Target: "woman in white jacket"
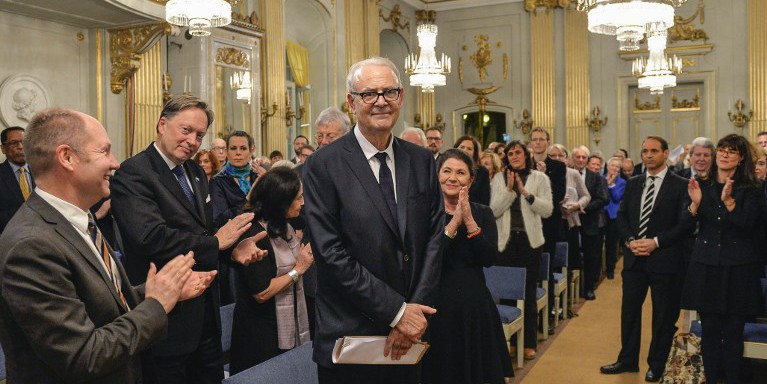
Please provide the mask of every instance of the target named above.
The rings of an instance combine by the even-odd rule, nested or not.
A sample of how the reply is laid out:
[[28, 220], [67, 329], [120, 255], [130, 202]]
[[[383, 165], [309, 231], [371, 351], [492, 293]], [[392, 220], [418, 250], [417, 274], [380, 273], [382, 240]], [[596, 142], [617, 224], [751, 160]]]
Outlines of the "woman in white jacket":
[[490, 206], [495, 216], [498, 232], [499, 265], [522, 267], [526, 268], [527, 274], [524, 315], [525, 328], [524, 333], [525, 359], [534, 359], [537, 343], [537, 320], [536, 297], [537, 278], [539, 273], [541, 248], [545, 241], [543, 234], [541, 219], [549, 217], [553, 208], [550, 181], [544, 173], [533, 170], [533, 161], [530, 153], [525, 144], [519, 141], [512, 141], [506, 148], [504, 159], [505, 171], [497, 173], [492, 180]]

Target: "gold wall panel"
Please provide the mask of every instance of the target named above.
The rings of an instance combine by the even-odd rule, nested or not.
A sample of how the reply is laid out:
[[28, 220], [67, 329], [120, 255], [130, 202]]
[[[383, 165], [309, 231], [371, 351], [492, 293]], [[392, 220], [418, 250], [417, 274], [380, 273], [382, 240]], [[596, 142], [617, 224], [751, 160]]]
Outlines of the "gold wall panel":
[[346, 1], [344, 10], [345, 20], [346, 52], [346, 67], [347, 69], [354, 63], [369, 57], [378, 55], [380, 51], [379, 24], [379, 20], [378, 7], [375, 0], [356, 0], [354, 1]]
[[[163, 57], [161, 44], [155, 44], [152, 48], [140, 56], [141, 67], [130, 80], [133, 91], [133, 105], [127, 109], [129, 125], [126, 131], [128, 136], [126, 141], [127, 145], [127, 155], [130, 156], [143, 150], [155, 139], [157, 121], [162, 111], [163, 106], [161, 82], [163, 72], [162, 67]], [[129, 104], [131, 98], [127, 97]]]
[[556, 118], [556, 95], [554, 41], [554, 11], [531, 12], [531, 59], [532, 67], [531, 71], [532, 79], [532, 115], [536, 125], [549, 131], [551, 136], [555, 138]]
[[743, 132], [754, 142], [758, 132], [767, 130], [767, 26], [764, 21], [767, 19], [767, 1], [763, 0], [748, 0], [748, 27], [749, 65], [749, 90], [750, 106], [754, 113], [751, 121], [749, 125], [749, 132]]
[[285, 84], [286, 75], [285, 70], [285, 38], [284, 27], [285, 8], [284, 1], [261, 1], [261, 12], [264, 28], [267, 32], [264, 41], [265, 64], [264, 89], [266, 104], [270, 105], [276, 101], [278, 107], [277, 112], [272, 116], [267, 117], [265, 123], [262, 127], [263, 138], [262, 153], [268, 153], [274, 150], [279, 150], [284, 153], [293, 153], [288, 148], [288, 132], [285, 117], [286, 113]]
[[590, 104], [589, 47], [589, 33], [587, 29], [588, 23], [587, 14], [571, 8], [565, 11], [565, 70], [566, 92], [565, 100], [566, 104], [566, 144], [569, 149], [581, 145], [590, 146], [588, 123]]

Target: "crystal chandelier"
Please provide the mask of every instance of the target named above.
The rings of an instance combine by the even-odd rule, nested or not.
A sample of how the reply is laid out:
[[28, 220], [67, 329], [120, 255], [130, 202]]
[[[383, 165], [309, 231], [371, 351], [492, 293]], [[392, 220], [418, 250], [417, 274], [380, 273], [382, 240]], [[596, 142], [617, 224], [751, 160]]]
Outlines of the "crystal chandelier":
[[666, 30], [674, 25], [674, 7], [679, 7], [688, 0], [577, 0], [577, 10], [588, 13], [588, 30], [594, 33], [609, 35], [615, 35], [620, 44], [620, 51], [631, 51], [639, 49], [639, 41], [652, 30]]
[[250, 103], [252, 91], [250, 72], [248, 71], [237, 71], [231, 76], [230, 81], [231, 89], [235, 91], [236, 99], [246, 101]]
[[644, 89], [649, 89], [652, 95], [662, 94], [665, 88], [676, 87], [676, 76], [682, 72], [682, 60], [675, 56], [667, 57], [664, 51], [666, 47], [667, 31], [664, 30], [648, 32], [648, 41], [649, 57], [646, 59], [642, 57], [635, 59], [632, 66], [632, 72], [634, 76], [638, 77], [638, 87]]
[[451, 70], [451, 59], [443, 53], [440, 60], [436, 59], [435, 49], [438, 27], [434, 24], [429, 22], [425, 22], [417, 25], [417, 34], [420, 50], [420, 54], [410, 53], [405, 59], [405, 73], [410, 75], [410, 85], [422, 87], [422, 92], [430, 93], [434, 91], [434, 86], [444, 86], [446, 83], [446, 74], [449, 74]]
[[209, 28], [225, 26], [231, 23], [231, 14], [232, 12], [230, 3], [224, 0], [171, 0], [166, 3], [166, 21], [172, 24], [184, 27], [189, 26], [189, 33], [194, 36], [209, 36], [211, 33]]

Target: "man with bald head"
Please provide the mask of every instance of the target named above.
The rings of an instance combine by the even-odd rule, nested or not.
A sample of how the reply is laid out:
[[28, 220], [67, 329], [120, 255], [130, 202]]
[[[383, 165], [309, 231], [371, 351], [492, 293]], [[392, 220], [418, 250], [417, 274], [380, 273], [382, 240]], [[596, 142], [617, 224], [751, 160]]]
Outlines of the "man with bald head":
[[400, 133], [400, 138], [407, 141], [419, 146], [426, 147], [427, 145], [427, 139], [425, 134], [423, 130], [419, 128], [415, 127], [407, 127]]
[[213, 152], [221, 167], [225, 164], [227, 159], [226, 156], [227, 148], [226, 141], [221, 138], [215, 138], [212, 143], [211, 152]]
[[334, 365], [331, 356], [336, 339], [346, 336], [388, 336], [385, 348], [380, 351], [381, 355], [397, 360], [421, 338], [427, 327], [426, 315], [436, 313], [429, 305], [433, 302], [441, 268], [441, 246], [444, 227], [443, 202], [432, 155], [428, 150], [395, 137], [392, 131], [398, 119], [404, 96], [398, 69], [389, 59], [371, 58], [351, 65], [347, 79], [347, 100], [358, 122], [351, 132], [309, 157], [305, 164], [303, 177], [306, 218], [317, 268], [316, 318], [313, 359], [318, 364], [319, 383], [418, 383], [416, 367], [408, 365]]
[[109, 194], [111, 173], [119, 167], [111, 151], [111, 143], [104, 129], [96, 119], [76, 111], [54, 108], [39, 112], [31, 121], [24, 139], [27, 160], [37, 179], [37, 187], [12, 220], [0, 239], [0, 341], [5, 352], [8, 382], [31, 383], [76, 382], [103, 383], [137, 383], [142, 381], [142, 356], [149, 347], [167, 334], [168, 314], [180, 301], [198, 296], [213, 279], [215, 272], [192, 272], [193, 256], [190, 252], [186, 256], [168, 255], [169, 261], [158, 271], [154, 265], [149, 269], [142, 286], [133, 288], [110, 246], [105, 242], [88, 209]]

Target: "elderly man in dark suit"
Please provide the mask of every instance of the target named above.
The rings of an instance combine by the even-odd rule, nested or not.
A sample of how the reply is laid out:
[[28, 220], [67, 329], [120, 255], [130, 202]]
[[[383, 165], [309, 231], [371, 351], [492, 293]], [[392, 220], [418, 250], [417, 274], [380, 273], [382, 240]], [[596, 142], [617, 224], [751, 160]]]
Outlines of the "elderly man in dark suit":
[[603, 208], [609, 203], [609, 193], [606, 181], [600, 174], [592, 171], [586, 167], [590, 154], [589, 149], [583, 145], [573, 149], [572, 157], [574, 168], [579, 171], [591, 196], [591, 202], [583, 209], [585, 213], [580, 216], [581, 224], [580, 232], [581, 238], [581, 250], [583, 254], [583, 269], [584, 295], [587, 300], [595, 300], [595, 290], [601, 274], [602, 259], [603, 229], [607, 222], [607, 215]]
[[25, 142], [28, 160], [38, 179], [37, 188], [11, 221], [9, 227], [0, 238], [0, 340], [6, 355], [7, 378], [10, 383], [47, 383], [70, 382], [109, 383], [138, 383], [142, 381], [141, 357], [144, 351], [166, 334], [168, 315], [178, 301], [199, 295], [211, 281], [215, 273], [192, 273], [194, 260], [191, 254], [175, 257], [159, 271], [153, 266], [146, 276], [146, 285], [132, 288], [121, 265], [116, 261], [112, 250], [95, 227], [93, 216], [88, 213], [88, 208], [109, 194], [110, 174], [119, 167], [110, 150], [111, 144], [103, 127], [92, 117], [71, 110], [49, 109], [39, 113], [31, 120]]
[[29, 197], [35, 186], [34, 180], [26, 163], [23, 144], [24, 129], [17, 126], [4, 129], [0, 134], [0, 138], [2, 143], [2, 151], [7, 160], [0, 164], [0, 233], [2, 233], [7, 224], [19, 208]]
[[[195, 270], [210, 271], [217, 270], [219, 251], [231, 247], [241, 234], [251, 226], [252, 213], [242, 214], [231, 220], [214, 233], [211, 204], [207, 179], [202, 168], [191, 159], [198, 149], [213, 119], [213, 114], [204, 102], [193, 96], [177, 96], [170, 99], [164, 107], [157, 125], [157, 140], [142, 152], [124, 162], [116, 173], [112, 185], [112, 208], [122, 237], [126, 255], [125, 266], [133, 283], [141, 282], [151, 263], [161, 266], [169, 261], [169, 255], [194, 250]], [[152, 361], [157, 381], [164, 383], [219, 383], [223, 378], [223, 365], [220, 339], [219, 290], [215, 283], [206, 294], [178, 305], [170, 315], [167, 338], [155, 343], [152, 349]], [[259, 254], [254, 254], [251, 259], [258, 259]], [[238, 260], [246, 264], [252, 260]]]
[[669, 170], [666, 164], [669, 152], [667, 142], [661, 137], [649, 136], [643, 142], [641, 156], [647, 172], [628, 181], [618, 212], [617, 223], [621, 239], [625, 242], [626, 248], [623, 273], [623, 292], [621, 314], [621, 349], [617, 362], [601, 367], [601, 373], [608, 374], [638, 371], [641, 330], [642, 307], [649, 287], [651, 292], [652, 310], [652, 336], [648, 358], [649, 369], [644, 380], [651, 382], [660, 381], [676, 329], [675, 323], [679, 315], [684, 254], [686, 250], [684, 239], [692, 232], [692, 222], [686, 214], [687, 181]]
[[444, 212], [433, 157], [429, 151], [395, 137], [392, 132], [403, 103], [403, 95], [399, 72], [390, 60], [382, 58], [371, 58], [354, 64], [349, 71], [347, 101], [357, 117], [357, 124], [353, 131], [315, 153], [307, 162], [303, 179], [306, 216], [317, 267], [318, 282], [316, 302], [317, 319], [314, 343], [314, 360], [318, 365], [319, 383], [417, 383], [417, 367], [398, 365], [333, 365], [331, 355], [336, 339], [345, 336], [388, 335], [386, 346], [380, 353], [397, 360], [424, 334], [427, 324], [426, 315], [434, 313], [434, 309], [427, 306], [432, 302], [439, 278]]

